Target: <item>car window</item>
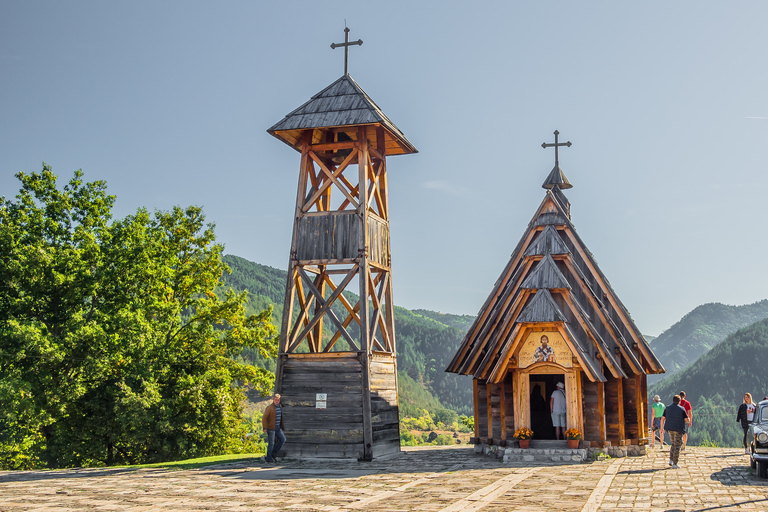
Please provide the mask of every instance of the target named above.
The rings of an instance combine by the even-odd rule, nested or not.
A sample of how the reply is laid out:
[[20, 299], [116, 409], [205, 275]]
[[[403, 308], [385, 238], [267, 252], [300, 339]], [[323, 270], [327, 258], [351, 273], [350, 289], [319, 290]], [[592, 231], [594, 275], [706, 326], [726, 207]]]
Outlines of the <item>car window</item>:
[[760, 410], [758, 422], [761, 423], [768, 423], [768, 405], [766, 405], [762, 407], [761, 406]]

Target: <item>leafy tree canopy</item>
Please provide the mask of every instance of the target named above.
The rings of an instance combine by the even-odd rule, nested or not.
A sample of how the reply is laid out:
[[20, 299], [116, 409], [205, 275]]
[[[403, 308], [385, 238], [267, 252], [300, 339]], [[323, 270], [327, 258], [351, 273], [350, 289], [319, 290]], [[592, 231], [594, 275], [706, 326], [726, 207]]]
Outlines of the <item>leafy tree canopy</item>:
[[0, 468], [56, 467], [150, 462], [217, 454], [235, 450], [241, 439], [240, 405], [242, 393], [236, 383], [249, 383], [264, 394], [271, 389], [274, 376], [268, 371], [234, 361], [244, 348], [254, 349], [265, 358], [274, 357], [276, 349], [270, 309], [250, 316], [245, 313], [246, 294], [220, 291], [219, 282], [228, 268], [222, 261], [222, 246], [215, 243], [213, 225], [207, 224], [199, 206], [152, 213], [142, 209], [124, 219], [112, 220], [111, 213], [115, 198], [107, 194], [104, 181], [85, 183], [81, 170], [60, 190], [51, 168], [45, 164], [41, 173], [17, 174], [22, 187], [15, 199], [0, 198], [0, 455]]

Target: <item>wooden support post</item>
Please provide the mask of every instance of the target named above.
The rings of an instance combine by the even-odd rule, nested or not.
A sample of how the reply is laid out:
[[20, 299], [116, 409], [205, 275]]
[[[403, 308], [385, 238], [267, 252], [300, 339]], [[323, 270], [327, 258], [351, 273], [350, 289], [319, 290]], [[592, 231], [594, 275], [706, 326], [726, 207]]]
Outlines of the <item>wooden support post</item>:
[[623, 384], [624, 378], [619, 378], [621, 379], [617, 379], [617, 396], [616, 398], [618, 406], [618, 434], [620, 442], [625, 441], [625, 422], [624, 407]]
[[645, 374], [639, 374], [635, 376], [635, 386], [638, 423], [638, 439], [646, 439], [648, 427], [645, 422], [647, 402], [647, 394], [645, 391]]
[[367, 226], [368, 216], [368, 194], [366, 185], [368, 176], [367, 163], [368, 153], [364, 127], [359, 127], [358, 132], [358, 142], [359, 146], [358, 159], [358, 186], [359, 200], [358, 215], [363, 223], [359, 233], [359, 240], [358, 247], [363, 248], [360, 258], [358, 279], [359, 283], [360, 317], [360, 339], [361, 343], [362, 383], [363, 434], [364, 442], [361, 460], [368, 461], [372, 460], [373, 437], [371, 411], [370, 368], [370, 360], [372, 348], [369, 313], [369, 294], [376, 291], [371, 290], [369, 277], [368, 244], [365, 226]]
[[515, 428], [526, 427], [531, 428], [530, 413], [530, 379], [527, 373], [516, 371], [515, 374], [514, 386], [516, 390], [516, 397], [514, 402], [515, 408]]
[[492, 402], [492, 390], [493, 384], [490, 382], [486, 382], [486, 392], [487, 414], [487, 435], [488, 439], [493, 439], [493, 425]]
[[599, 440], [603, 442], [607, 440], [607, 430], [605, 410], [605, 382], [597, 382], [597, 402], [599, 425]]
[[477, 444], [480, 436], [479, 433], [479, 404], [478, 383], [478, 379], [473, 378], [473, 391], [474, 413], [474, 436]]
[[583, 432], [583, 425], [581, 401], [580, 371], [576, 370], [565, 374], [565, 387], [567, 407], [567, 428], [577, 428]]
[[505, 402], [506, 398], [505, 393], [505, 383], [503, 378], [502, 381], [498, 384], [499, 388], [500, 406], [499, 404], [500, 418], [500, 438], [503, 442], [500, 445], [504, 446], [506, 442], [506, 409]]

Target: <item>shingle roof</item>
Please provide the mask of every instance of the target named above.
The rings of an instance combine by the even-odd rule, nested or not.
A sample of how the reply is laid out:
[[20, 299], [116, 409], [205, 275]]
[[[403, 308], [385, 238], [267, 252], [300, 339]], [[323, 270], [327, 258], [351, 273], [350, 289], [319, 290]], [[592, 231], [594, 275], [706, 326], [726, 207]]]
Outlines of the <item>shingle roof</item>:
[[387, 155], [417, 153], [416, 149], [376, 104], [349, 75], [344, 75], [314, 96], [308, 101], [290, 113], [282, 120], [266, 131], [297, 149], [300, 131], [311, 129], [375, 124], [380, 125], [388, 132], [388, 142], [395, 142], [387, 145]]

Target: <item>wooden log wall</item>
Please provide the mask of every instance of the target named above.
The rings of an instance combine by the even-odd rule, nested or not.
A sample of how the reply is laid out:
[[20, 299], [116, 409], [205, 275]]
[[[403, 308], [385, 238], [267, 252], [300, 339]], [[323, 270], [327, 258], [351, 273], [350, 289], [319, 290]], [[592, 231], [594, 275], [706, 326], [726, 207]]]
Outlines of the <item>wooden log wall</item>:
[[370, 386], [373, 439], [373, 458], [383, 455], [400, 451], [400, 447], [397, 386], [396, 367], [396, 361], [392, 354], [374, 354], [371, 359], [371, 371]]
[[601, 421], [604, 421], [604, 411], [599, 389], [598, 382], [591, 382], [585, 373], [581, 373], [582, 404], [583, 420], [584, 424], [583, 439], [590, 441], [603, 441], [601, 430]]
[[607, 439], [614, 441], [620, 440], [620, 429], [620, 415], [619, 390], [621, 385], [620, 381], [608, 373], [607, 380], [604, 386], [605, 390], [605, 404], [606, 428], [606, 435]]
[[491, 427], [488, 431], [488, 437], [493, 439], [493, 443], [498, 445], [501, 438], [501, 403], [500, 390], [501, 386], [498, 384], [486, 384], [488, 393], [488, 420]]
[[[311, 357], [297, 355], [283, 356], [281, 394], [284, 407], [286, 444], [284, 450], [288, 456], [308, 457], [359, 458], [363, 452], [362, 366], [356, 354], [343, 355], [315, 354]], [[319, 392], [327, 394], [326, 409], [316, 408], [316, 396]]]
[[488, 436], [488, 416], [487, 393], [486, 381], [480, 379], [476, 379], [477, 385], [477, 406], [478, 418], [477, 425], [478, 437], [483, 440], [493, 436]]
[[504, 388], [504, 424], [503, 435], [502, 437], [508, 444], [514, 440], [513, 435], [516, 428], [514, 417], [514, 388], [512, 376], [508, 374], [503, 382]]
[[389, 226], [388, 222], [382, 220], [375, 216], [370, 215], [367, 222], [368, 230], [368, 258], [375, 263], [385, 267], [389, 267], [390, 263], [389, 259], [390, 255]]
[[639, 425], [642, 420], [638, 415], [638, 385], [639, 383], [627, 365], [625, 360], [622, 357], [622, 369], [630, 377], [622, 381], [623, 387], [622, 391], [625, 431], [625, 439], [637, 440], [646, 436], [640, 434]]
[[297, 257], [299, 261], [353, 259], [359, 257], [359, 234], [361, 227], [359, 218], [355, 211], [349, 212], [334, 212], [310, 215], [306, 215], [298, 219], [298, 232]]

